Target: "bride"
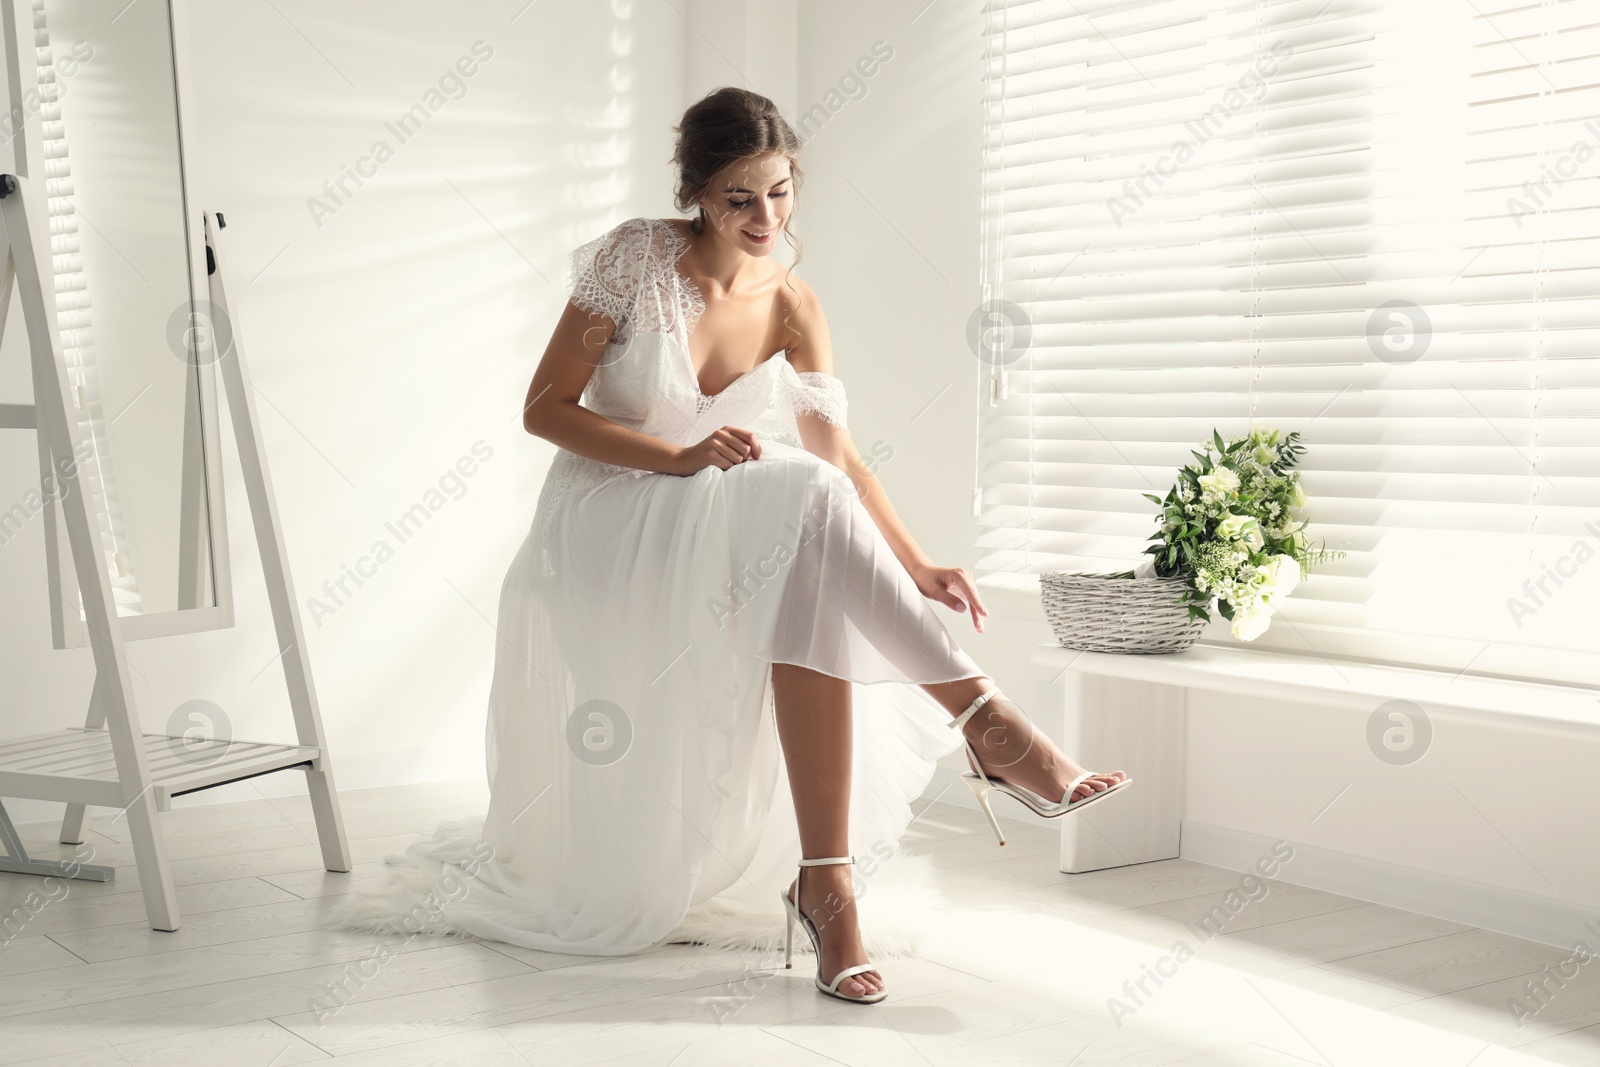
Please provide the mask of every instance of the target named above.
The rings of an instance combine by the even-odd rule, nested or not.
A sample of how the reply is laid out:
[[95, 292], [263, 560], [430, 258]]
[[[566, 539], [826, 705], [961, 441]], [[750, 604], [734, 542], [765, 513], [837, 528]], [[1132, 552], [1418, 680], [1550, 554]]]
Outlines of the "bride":
[[[1123, 772], [1089, 773], [1058, 750], [954, 642], [928, 601], [968, 614], [980, 633], [986, 612], [966, 569], [932, 564], [906, 530], [846, 428], [846, 393], [834, 370], [828, 327], [815, 291], [771, 257], [778, 235], [789, 236], [800, 175], [797, 136], [766, 96], [723, 87], [690, 107], [677, 128], [678, 208], [698, 211], [694, 220], [630, 218], [572, 252], [569, 299], [528, 388], [524, 428], [558, 446], [529, 532], [503, 580], [487, 736], [491, 804], [482, 824], [450, 823], [410, 852], [465, 867], [465, 893], [442, 910], [453, 929], [534, 949], [592, 955], [629, 954], [667, 939], [693, 906], [742, 901], [786, 910], [786, 947], [799, 927], [818, 955], [817, 987], [829, 995], [870, 1004], [886, 996], [885, 983], [864, 952], [851, 865], [865, 850], [891, 855], [938, 758], [965, 742], [973, 772], [965, 775], [987, 813], [989, 789], [1004, 791], [1046, 817], [1077, 809], [1129, 783]], [[794, 819], [775, 785], [785, 767]]]

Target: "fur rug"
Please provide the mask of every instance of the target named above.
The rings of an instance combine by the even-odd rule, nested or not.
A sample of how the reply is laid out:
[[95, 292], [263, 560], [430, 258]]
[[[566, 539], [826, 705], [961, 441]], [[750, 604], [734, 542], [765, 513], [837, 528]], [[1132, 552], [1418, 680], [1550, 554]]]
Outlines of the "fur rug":
[[[932, 861], [926, 857], [901, 853], [880, 865], [869, 882], [857, 877], [857, 905], [866, 952], [873, 960], [917, 956], [923, 940], [922, 932], [935, 927], [948, 903], [939, 890]], [[449, 895], [439, 888], [447, 873], [440, 862], [407, 857], [403, 863], [389, 863], [378, 886], [362, 886], [335, 902], [331, 916], [334, 928], [411, 936], [436, 936], [481, 941], [449, 923], [438, 910], [417, 907], [432, 892], [437, 900]], [[745, 951], [770, 956], [781, 951], [784, 940], [785, 909], [775, 895], [769, 905], [756, 905], [716, 898], [694, 905], [661, 944], [692, 943], [729, 951]], [[810, 940], [802, 930], [795, 930], [796, 954], [811, 953]]]
[[435, 936], [477, 941], [481, 939], [465, 932], [446, 920], [438, 908], [418, 908], [419, 902], [449, 897], [445, 887], [445, 864], [427, 858], [388, 856], [377, 886], [359, 885], [350, 893], [336, 898], [330, 910], [330, 926], [335, 929], [409, 936]]

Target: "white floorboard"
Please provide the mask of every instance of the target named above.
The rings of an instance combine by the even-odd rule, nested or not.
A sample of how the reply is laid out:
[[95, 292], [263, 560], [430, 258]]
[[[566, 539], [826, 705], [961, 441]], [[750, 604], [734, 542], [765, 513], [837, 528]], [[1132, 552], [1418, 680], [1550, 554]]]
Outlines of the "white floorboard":
[[[338, 897], [381, 873], [382, 860], [446, 820], [483, 812], [483, 786], [471, 782], [349, 792], [341, 798], [357, 867], [349, 876], [323, 872], [304, 797], [181, 807], [164, 818], [184, 922], [177, 933], [148, 930], [123, 824], [101, 815], [88, 823], [94, 861], [125, 868], [112, 884], [72, 883], [66, 895], [36, 908], [40, 879], [0, 874], [0, 912], [13, 915], [0, 938], [0, 1065], [213, 1064], [272, 1067], [327, 1061], [359, 1065], [811, 1065], [874, 1067], [1161, 1065], [1255, 1067], [1451, 1064], [1482, 1066], [1600, 1063], [1600, 962], [1576, 968], [1520, 1026], [1507, 1004], [1567, 953], [1515, 938], [1276, 881], [1217, 930], [1201, 923], [1239, 883], [1239, 874], [1180, 859], [1072, 876], [1057, 872], [1058, 832], [1051, 822], [1008, 822], [1006, 848], [997, 848], [979, 813], [940, 804], [916, 820], [905, 847], [932, 860], [953, 910], [914, 959], [882, 961], [891, 996], [875, 1008], [841, 1004], [812, 989], [809, 953], [787, 972], [778, 960], [678, 944], [626, 957], [557, 956], [504, 945], [329, 931], [325, 922]], [[71, 855], [45, 823], [21, 827], [27, 846], [39, 856]]]

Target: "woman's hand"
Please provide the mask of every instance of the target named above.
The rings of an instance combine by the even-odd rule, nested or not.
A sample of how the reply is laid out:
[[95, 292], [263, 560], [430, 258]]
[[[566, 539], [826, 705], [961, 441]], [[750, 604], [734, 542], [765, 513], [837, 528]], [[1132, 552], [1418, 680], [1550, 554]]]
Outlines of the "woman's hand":
[[982, 619], [989, 614], [979, 596], [972, 576], [966, 569], [959, 567], [940, 567], [930, 564], [912, 570], [912, 576], [919, 590], [927, 597], [958, 611], [970, 611], [975, 629], [983, 633]]
[[714, 465], [724, 470], [748, 459], [759, 459], [761, 454], [759, 441], [753, 431], [725, 425], [700, 442], [680, 448], [676, 457], [677, 465], [672, 473], [689, 476], [708, 466]]

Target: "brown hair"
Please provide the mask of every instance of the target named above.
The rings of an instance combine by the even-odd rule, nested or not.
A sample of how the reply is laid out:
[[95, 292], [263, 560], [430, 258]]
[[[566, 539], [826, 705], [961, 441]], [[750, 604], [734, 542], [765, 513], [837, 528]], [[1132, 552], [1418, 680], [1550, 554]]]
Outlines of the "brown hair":
[[[713, 90], [686, 110], [679, 124], [671, 128], [678, 134], [671, 161], [679, 168], [674, 191], [675, 206], [682, 212], [699, 203], [714, 176], [734, 162], [779, 151], [788, 158], [792, 173], [791, 189], [797, 195], [804, 177], [797, 158], [801, 144], [795, 132], [770, 98], [740, 87], [726, 86]], [[705, 212], [703, 205], [697, 217], [690, 222], [690, 229], [697, 234], [704, 230]], [[799, 262], [801, 247], [786, 223], [784, 233]]]

